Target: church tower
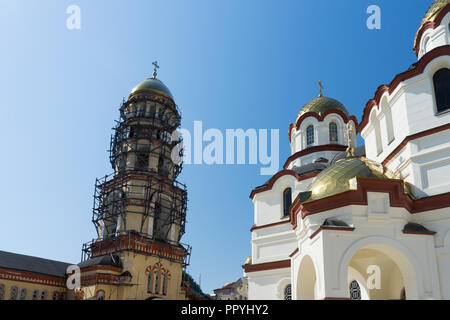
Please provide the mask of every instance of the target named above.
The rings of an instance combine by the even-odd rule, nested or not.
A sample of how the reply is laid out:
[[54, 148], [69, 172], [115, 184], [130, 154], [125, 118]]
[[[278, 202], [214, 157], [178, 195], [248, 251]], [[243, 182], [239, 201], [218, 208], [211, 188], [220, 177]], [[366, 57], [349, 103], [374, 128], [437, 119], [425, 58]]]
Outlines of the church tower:
[[187, 201], [187, 192], [185, 186], [175, 180], [183, 168], [180, 162], [175, 164], [172, 160], [172, 153], [176, 158], [182, 156], [178, 145], [181, 141], [179, 137], [172, 139], [172, 135], [180, 125], [181, 115], [170, 91], [160, 80], [156, 78], [158, 65], [154, 62], [155, 70], [152, 78], [148, 78], [133, 88], [128, 98], [120, 107], [120, 115], [111, 138], [110, 151], [110, 160], [114, 173], [96, 180], [92, 220], [98, 235], [97, 239], [83, 245], [81, 268], [81, 289], [78, 295], [83, 299], [183, 299], [184, 295], [181, 290], [182, 270], [188, 263], [190, 255], [190, 247], [179, 243], [184, 233]]

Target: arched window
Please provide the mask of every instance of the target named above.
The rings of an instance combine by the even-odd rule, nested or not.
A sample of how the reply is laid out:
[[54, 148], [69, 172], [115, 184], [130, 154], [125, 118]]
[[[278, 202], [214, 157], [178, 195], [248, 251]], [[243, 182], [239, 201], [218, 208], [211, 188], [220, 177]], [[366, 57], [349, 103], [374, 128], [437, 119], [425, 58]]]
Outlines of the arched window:
[[39, 290], [36, 289], [33, 291], [32, 300], [38, 300], [39, 294]]
[[330, 143], [338, 143], [338, 135], [337, 124], [335, 122], [331, 122], [329, 125], [329, 135]]
[[66, 295], [64, 291], [62, 294], [61, 292], [61, 300], [66, 300]]
[[160, 274], [160, 270], [158, 269], [156, 273], [155, 282], [155, 293], [158, 294], [159, 294], [159, 290]]
[[148, 272], [147, 287], [147, 293], [152, 293], [153, 281], [153, 272], [151, 271]]
[[350, 300], [361, 300], [361, 292], [360, 287], [357, 281], [355, 280], [353, 280], [350, 284], [349, 288], [350, 292]]
[[47, 290], [46, 292], [45, 290], [41, 292], [41, 300], [46, 300], [47, 294]]
[[311, 125], [307, 127], [306, 132], [306, 143], [308, 147], [314, 144], [314, 127]]
[[27, 290], [26, 288], [22, 288], [20, 292], [20, 300], [25, 300], [26, 298]]
[[59, 293], [55, 291], [54, 293], [53, 291], [52, 300], [59, 300]]
[[284, 300], [292, 300], [292, 291], [291, 284], [290, 284], [286, 286], [284, 292]]
[[18, 288], [15, 286], [11, 288], [11, 291], [10, 300], [16, 300], [17, 298], [18, 292]]
[[3, 300], [4, 298], [5, 286], [2, 284], [0, 284], [0, 300]]
[[438, 71], [434, 74], [433, 78], [437, 108], [437, 113], [442, 112], [450, 109], [450, 69], [444, 68]]
[[291, 188], [286, 188], [283, 193], [283, 217], [289, 216], [289, 207], [291, 206], [292, 200], [292, 193]]
[[104, 300], [105, 298], [105, 292], [103, 290], [99, 290], [98, 292], [97, 290], [97, 294], [96, 297], [97, 295], [97, 300]]
[[162, 293], [163, 295], [167, 295], [167, 277], [164, 273], [163, 278], [163, 282]]

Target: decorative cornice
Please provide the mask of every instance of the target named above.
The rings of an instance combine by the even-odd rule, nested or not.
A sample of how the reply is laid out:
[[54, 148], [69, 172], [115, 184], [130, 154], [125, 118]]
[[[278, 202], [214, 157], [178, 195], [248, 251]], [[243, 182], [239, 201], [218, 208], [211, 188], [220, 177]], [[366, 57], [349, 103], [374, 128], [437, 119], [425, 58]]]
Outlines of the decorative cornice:
[[17, 270], [8, 269], [0, 268], [0, 279], [25, 282], [51, 286], [60, 287], [66, 287], [66, 277], [57, 277], [28, 272]]
[[289, 175], [295, 177], [297, 181], [302, 181], [316, 176], [319, 172], [314, 172], [300, 176], [295, 172], [291, 170], [282, 170], [276, 174], [271, 178], [267, 184], [267, 185], [253, 189], [249, 197], [253, 200], [254, 196], [259, 193], [267, 191], [272, 189], [274, 183], [280, 178], [284, 176]]
[[336, 144], [328, 144], [326, 145], [313, 146], [297, 152], [289, 157], [285, 163], [283, 167], [286, 171], [291, 162], [292, 162], [298, 158], [312, 153], [324, 151], [345, 151], [347, 148], [347, 146]]
[[348, 117], [342, 110], [335, 108], [328, 110], [322, 114], [318, 114], [314, 112], [310, 112], [304, 113], [296, 122], [294, 126], [294, 124], [290, 124], [289, 129], [289, 141], [291, 141], [291, 136], [292, 128], [295, 126], [297, 130], [298, 130], [301, 124], [305, 119], [309, 117], [313, 117], [315, 118], [320, 122], [324, 121], [325, 117], [330, 114], [337, 114], [341, 116], [341, 117], [344, 121], [344, 123], [348, 123], [349, 120], [353, 120], [355, 124], [355, 126], [358, 126], [358, 122], [356, 117], [352, 116]]
[[430, 135], [437, 133], [441, 131], [449, 130], [450, 128], [450, 123], [427, 130], [408, 136], [385, 158], [382, 163], [384, 167], [385, 166], [406, 146], [408, 142]]
[[290, 268], [291, 264], [291, 260], [289, 259], [290, 260], [286, 260], [257, 264], [243, 265], [242, 267], [246, 273], [250, 272], [254, 272], [272, 270], [277, 269]]
[[255, 226], [255, 224], [250, 230], [252, 233], [255, 230], [257, 230], [272, 227], [276, 226], [290, 223], [290, 220], [284, 220], [286, 221], [281, 221], [276, 223], [268, 224], [259, 226]]
[[429, 21], [422, 25], [421, 26], [416, 36], [414, 45], [413, 50], [417, 57], [420, 50], [421, 39], [426, 30], [430, 29], [434, 29], [440, 25], [443, 19], [450, 11], [450, 4], [445, 7], [445, 8], [441, 10], [434, 21]]
[[395, 76], [391, 83], [388, 85], [383, 85], [379, 86], [375, 93], [374, 98], [368, 101], [364, 109], [363, 114], [362, 120], [358, 127], [358, 131], [361, 133], [368, 123], [369, 122], [369, 118], [372, 108], [376, 106], [379, 110], [379, 106], [382, 96], [387, 92], [389, 96], [393, 93], [400, 83], [423, 73], [428, 64], [433, 60], [438, 57], [446, 55], [450, 55], [450, 45], [445, 45], [434, 49], [423, 56], [418, 62], [417, 66], [415, 68], [406, 71]]
[[297, 248], [288, 256], [291, 258], [296, 254], [299, 252], [299, 248]]
[[357, 177], [357, 190], [352, 190], [321, 199], [301, 204], [298, 197], [295, 200], [291, 207], [290, 214], [292, 223], [294, 230], [297, 226], [297, 218], [299, 213], [301, 213], [301, 218], [305, 219], [307, 216], [342, 207], [352, 205], [368, 205], [367, 192], [374, 192], [389, 193], [390, 207], [396, 207], [405, 208], [409, 213], [413, 214], [433, 210], [450, 207], [450, 192], [433, 196], [417, 199], [412, 199], [409, 195], [404, 193], [403, 180], [392, 180], [372, 178], [365, 178]]
[[353, 227], [334, 227], [320, 226], [310, 237], [310, 239], [312, 239], [323, 230], [341, 231], [353, 231], [356, 229]]

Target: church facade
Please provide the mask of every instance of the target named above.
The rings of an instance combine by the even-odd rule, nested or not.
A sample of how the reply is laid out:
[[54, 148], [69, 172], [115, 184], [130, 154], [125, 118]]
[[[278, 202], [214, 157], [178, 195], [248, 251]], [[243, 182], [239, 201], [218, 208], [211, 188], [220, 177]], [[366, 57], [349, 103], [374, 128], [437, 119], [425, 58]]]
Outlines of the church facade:
[[[414, 42], [414, 51], [419, 59], [408, 70], [395, 76], [390, 84], [380, 86], [364, 108], [361, 122], [351, 115], [343, 104], [322, 94], [305, 105], [289, 128], [289, 138], [292, 154], [286, 161], [283, 168], [263, 185], [254, 189], [250, 196], [254, 205], [254, 225], [251, 230], [252, 253], [243, 266], [244, 274], [248, 279], [248, 299], [450, 299], [450, 150], [450, 0], [437, 0], [432, 3], [423, 20]], [[356, 148], [356, 130], [362, 135], [365, 145]]]
[[173, 163], [171, 154], [178, 151], [178, 159], [182, 155], [178, 145], [181, 140], [173, 140], [172, 133], [180, 126], [181, 114], [169, 89], [156, 76], [157, 63], [153, 76], [138, 84], [120, 106], [120, 117], [113, 132], [109, 158], [113, 170], [112, 174], [96, 180], [92, 220], [98, 237], [82, 246], [82, 262], [73, 264], [0, 251], [0, 300], [63, 300], [67, 299], [88, 300], [135, 300], [158, 299], [181, 300], [193, 297], [188, 283], [183, 280], [183, 271], [189, 263], [191, 247], [180, 242], [186, 227], [187, 193], [186, 186], [176, 180], [182, 168], [182, 163]]

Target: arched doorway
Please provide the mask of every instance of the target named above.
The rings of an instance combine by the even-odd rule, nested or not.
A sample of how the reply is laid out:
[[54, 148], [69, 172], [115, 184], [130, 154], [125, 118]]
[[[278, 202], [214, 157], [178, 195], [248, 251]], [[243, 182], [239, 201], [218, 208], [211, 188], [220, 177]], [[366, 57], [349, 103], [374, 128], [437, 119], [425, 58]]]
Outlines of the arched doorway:
[[[348, 293], [348, 297], [351, 298], [350, 285], [353, 280], [357, 281], [362, 292], [365, 291], [368, 299], [373, 300], [397, 300], [402, 298], [413, 299], [417, 299], [419, 290], [418, 286], [420, 282], [418, 276], [417, 265], [406, 249], [401, 247], [401, 245], [391, 240], [392, 245], [386, 244], [382, 244], [383, 239], [379, 238], [379, 243], [360, 244], [356, 244], [348, 251], [346, 256], [342, 261], [340, 272], [346, 271], [346, 281]], [[384, 240], [385, 243], [390, 240]], [[357, 278], [354, 277], [357, 273]]]
[[305, 255], [302, 260], [298, 271], [297, 290], [297, 300], [314, 300], [316, 295], [315, 293], [316, 283], [317, 278], [315, 270], [314, 263], [310, 256]]

